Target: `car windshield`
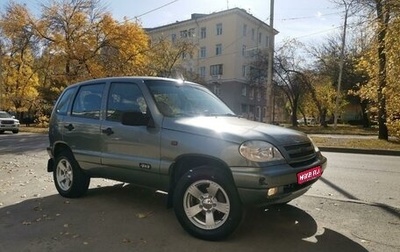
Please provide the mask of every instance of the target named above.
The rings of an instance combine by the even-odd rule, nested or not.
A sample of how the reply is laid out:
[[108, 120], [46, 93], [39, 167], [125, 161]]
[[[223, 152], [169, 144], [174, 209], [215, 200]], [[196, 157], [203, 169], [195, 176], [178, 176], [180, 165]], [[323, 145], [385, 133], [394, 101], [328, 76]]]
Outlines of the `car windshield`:
[[0, 118], [12, 118], [12, 116], [6, 112], [2, 111], [0, 113]]
[[235, 114], [218, 98], [207, 89], [199, 85], [191, 83], [162, 80], [147, 80], [146, 83], [154, 99], [159, 110], [164, 116], [173, 117], [182, 117], [205, 116], [235, 116]]

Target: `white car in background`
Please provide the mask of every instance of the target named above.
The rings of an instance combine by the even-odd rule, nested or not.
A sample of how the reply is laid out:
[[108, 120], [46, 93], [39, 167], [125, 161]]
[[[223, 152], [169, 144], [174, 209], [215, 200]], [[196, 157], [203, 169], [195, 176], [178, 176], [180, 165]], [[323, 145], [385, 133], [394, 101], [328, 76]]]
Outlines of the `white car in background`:
[[19, 120], [15, 119], [15, 117], [4, 111], [0, 111], [0, 134], [4, 133], [6, 131], [11, 131], [15, 134], [17, 134], [19, 132], [19, 128], [20, 124]]

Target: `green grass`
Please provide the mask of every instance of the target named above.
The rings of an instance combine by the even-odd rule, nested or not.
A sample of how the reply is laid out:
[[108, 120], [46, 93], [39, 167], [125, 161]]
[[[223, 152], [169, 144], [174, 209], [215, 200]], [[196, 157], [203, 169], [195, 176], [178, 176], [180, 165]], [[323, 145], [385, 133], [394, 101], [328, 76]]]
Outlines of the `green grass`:
[[395, 150], [400, 151], [400, 141], [397, 139], [390, 139], [389, 141], [383, 140], [377, 139], [379, 138], [373, 139], [365, 139], [343, 138], [319, 137], [311, 136], [316, 145], [320, 147], [330, 147], [343, 148], [366, 149], [389, 150]]
[[[304, 132], [308, 134], [322, 134], [327, 135], [323, 137], [317, 136], [312, 136], [313, 141], [320, 147], [333, 147], [344, 148], [367, 149], [390, 150], [400, 150], [400, 139], [392, 137], [390, 137], [389, 141], [383, 140], [378, 139], [378, 128], [376, 127], [366, 129], [362, 127], [358, 126], [344, 125], [339, 125], [338, 124], [336, 128], [330, 125], [326, 128], [319, 126], [302, 126], [294, 129]], [[345, 137], [346, 135], [367, 136], [364, 138], [351, 138]], [[329, 137], [329, 135], [335, 135], [335, 137]], [[339, 137], [336, 135], [343, 135], [344, 137]]]
[[300, 126], [296, 128], [290, 127], [291, 128], [304, 132], [308, 134], [329, 134], [350, 135], [378, 135], [378, 127], [364, 128], [360, 126], [357, 126], [338, 124], [336, 128], [332, 125], [328, 125], [328, 127], [314, 126]]

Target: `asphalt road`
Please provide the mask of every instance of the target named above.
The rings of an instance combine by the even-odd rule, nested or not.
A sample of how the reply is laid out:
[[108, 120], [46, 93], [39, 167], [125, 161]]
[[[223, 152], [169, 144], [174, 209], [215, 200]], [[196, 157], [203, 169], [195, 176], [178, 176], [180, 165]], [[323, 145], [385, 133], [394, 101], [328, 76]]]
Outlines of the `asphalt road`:
[[47, 135], [21, 133], [17, 135], [7, 134], [0, 135], [0, 251], [177, 251], [363, 251], [400, 251], [400, 197], [399, 188], [400, 182], [399, 157], [335, 153], [324, 153], [328, 158], [328, 168], [321, 178], [307, 194], [293, 201], [286, 206], [247, 210], [242, 224], [236, 232], [226, 240], [219, 242], [207, 242], [191, 237], [181, 228], [174, 215], [173, 209], [165, 209], [165, 196], [153, 191], [102, 179], [93, 179], [88, 194], [81, 199], [65, 199], [58, 195], [54, 186], [51, 174], [46, 172], [47, 154], [45, 150], [47, 143]]

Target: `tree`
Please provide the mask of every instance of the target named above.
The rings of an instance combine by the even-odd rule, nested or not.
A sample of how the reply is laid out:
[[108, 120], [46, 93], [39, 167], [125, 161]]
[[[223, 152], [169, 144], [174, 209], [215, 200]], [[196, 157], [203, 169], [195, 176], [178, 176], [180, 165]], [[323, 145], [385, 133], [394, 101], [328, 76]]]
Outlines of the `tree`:
[[182, 77], [186, 79], [192, 75], [183, 76], [184, 73], [182, 63], [183, 63], [182, 59], [186, 57], [191, 57], [193, 56], [196, 45], [189, 40], [183, 39], [178, 40], [173, 42], [168, 39], [164, 37], [161, 37], [153, 39], [149, 53], [151, 61], [150, 68], [154, 75], [162, 77]]
[[398, 75], [396, 63], [400, 63], [397, 56], [398, 50], [399, 25], [400, 3], [396, 0], [358, 0], [358, 6], [363, 7], [368, 17], [375, 32], [375, 37], [371, 44], [369, 53], [365, 55], [363, 59], [360, 63], [360, 67], [368, 71], [370, 79], [367, 84], [360, 88], [360, 94], [363, 98], [375, 101], [377, 106], [379, 130], [378, 138], [388, 140], [389, 133], [387, 126], [399, 109], [391, 105], [398, 105]]
[[[342, 111], [343, 106], [347, 103], [355, 104], [359, 104], [363, 112], [363, 118], [362, 122], [365, 127], [369, 127], [369, 121], [367, 113], [368, 100], [361, 100], [359, 95], [356, 94], [360, 84], [365, 84], [367, 76], [364, 71], [358, 71], [357, 66], [361, 54], [365, 51], [361, 42], [363, 38], [362, 39], [357, 33], [352, 33], [358, 36], [350, 36], [343, 56], [343, 65], [341, 77], [341, 86], [339, 94], [330, 94], [335, 98], [339, 95], [338, 104], [338, 112]], [[340, 72], [340, 50], [341, 46], [340, 37], [334, 35], [329, 37], [319, 45], [314, 45], [308, 48], [308, 52], [314, 59], [312, 67], [315, 74], [321, 76], [317, 78], [323, 79], [322, 83], [325, 85], [329, 82], [332, 88], [338, 89], [338, 83]], [[336, 109], [332, 109], [328, 104], [328, 111], [333, 114]]]
[[41, 68], [41, 77], [44, 83], [42, 91], [50, 105], [66, 86], [82, 80], [111, 76], [142, 75], [150, 74], [147, 67], [149, 62], [147, 54], [149, 50], [148, 37], [140, 25], [135, 21], [125, 20], [119, 23], [111, 17], [101, 5], [99, 0], [52, 0], [48, 5], [44, 5], [40, 21], [35, 24], [36, 32], [42, 39], [43, 48], [38, 63]]
[[0, 76], [0, 81], [2, 89], [0, 94], [2, 103], [1, 105], [3, 109], [16, 111], [21, 118], [24, 112], [28, 112], [37, 101], [38, 93], [37, 88], [39, 84], [39, 80], [34, 65], [34, 55], [33, 51], [35, 42], [35, 38], [29, 18], [30, 15], [25, 6], [13, 3], [10, 3], [7, 7], [5, 12], [0, 19], [0, 23], [2, 51], [1, 60], [2, 70]]
[[302, 59], [297, 53], [295, 48], [302, 45], [297, 41], [293, 40], [285, 43], [282, 47], [278, 49], [275, 55], [274, 65], [275, 81], [275, 85], [285, 94], [290, 105], [291, 122], [294, 127], [298, 125], [297, 119], [297, 115], [300, 102], [302, 98], [307, 92], [309, 85], [307, 84], [303, 74], [302, 75], [301, 63]]

